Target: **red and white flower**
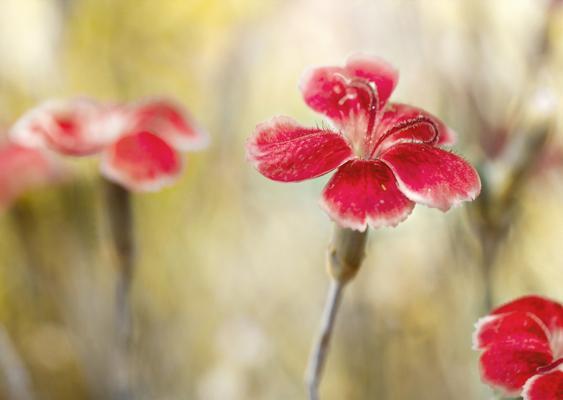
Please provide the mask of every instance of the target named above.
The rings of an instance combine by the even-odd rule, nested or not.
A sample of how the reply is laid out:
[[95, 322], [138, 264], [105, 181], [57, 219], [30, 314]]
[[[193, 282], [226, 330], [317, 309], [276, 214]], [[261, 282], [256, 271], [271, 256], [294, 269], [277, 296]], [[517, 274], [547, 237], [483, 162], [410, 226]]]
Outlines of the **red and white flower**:
[[81, 98], [69, 100], [48, 100], [23, 115], [14, 125], [11, 130], [12, 138], [23, 145], [48, 148], [63, 155], [80, 156], [85, 156], [98, 153], [115, 140], [122, 132], [127, 123], [127, 114], [122, 108], [113, 106], [104, 106], [90, 99]]
[[130, 105], [108, 105], [85, 99], [74, 99], [65, 101], [49, 101], [28, 112], [12, 128], [12, 138], [25, 145], [45, 147], [64, 155], [83, 156], [98, 154], [102, 156], [101, 171], [104, 176], [131, 190], [140, 191], [155, 191], [174, 182], [181, 171], [181, 159], [179, 151], [196, 150], [205, 147], [208, 142], [208, 137], [194, 122], [190, 115], [177, 104], [163, 99], [152, 99]]
[[156, 98], [151, 98], [139, 102], [131, 107], [132, 111], [131, 117], [132, 119], [130, 130], [135, 131], [145, 130], [153, 132], [157, 132], [160, 137], [168, 142], [176, 149], [180, 151], [191, 151], [204, 149], [209, 143], [209, 138], [197, 124], [188, 111], [181, 105], [171, 100]]
[[563, 305], [554, 301], [537, 296], [525, 296], [497, 308], [477, 322], [473, 342], [474, 349], [482, 351], [480, 366], [482, 380], [508, 397], [522, 396], [526, 400], [563, 400]]
[[14, 143], [8, 142], [4, 142], [0, 144], [0, 209], [5, 209], [15, 200], [26, 192], [35, 188], [55, 183], [63, 179], [66, 175], [62, 166], [52, 155], [39, 149], [24, 147]]
[[360, 56], [348, 58], [345, 66], [315, 68], [305, 74], [300, 86], [304, 99], [308, 106], [330, 118], [334, 128], [305, 128], [289, 117], [277, 117], [259, 125], [247, 144], [247, 157], [264, 176], [276, 181], [295, 182], [317, 177], [338, 169], [324, 189], [321, 206], [340, 226], [363, 231], [368, 225], [374, 228], [396, 225], [408, 217], [416, 202], [445, 211], [461, 202], [474, 199], [480, 191], [480, 179], [475, 170], [462, 158], [439, 147], [454, 143], [455, 135], [441, 121], [429, 113], [410, 105], [387, 102], [398, 81], [398, 72], [382, 60]]

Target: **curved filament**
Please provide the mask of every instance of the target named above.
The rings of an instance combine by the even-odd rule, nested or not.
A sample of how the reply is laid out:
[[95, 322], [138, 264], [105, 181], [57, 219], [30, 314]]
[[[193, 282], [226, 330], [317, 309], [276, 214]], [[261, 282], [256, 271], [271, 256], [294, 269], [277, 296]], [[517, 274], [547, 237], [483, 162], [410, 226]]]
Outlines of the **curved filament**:
[[383, 135], [381, 136], [373, 147], [369, 156], [371, 158], [373, 157], [376, 151], [381, 145], [384, 141], [393, 135], [413, 128], [419, 125], [428, 124], [431, 128], [433, 132], [433, 136], [427, 140], [419, 141], [424, 144], [428, 144], [433, 145], [439, 138], [439, 131], [433, 121], [427, 117], [421, 115], [418, 117], [413, 119], [407, 120], [395, 125], [388, 131]]
[[[343, 82], [348, 87], [367, 93], [369, 99], [368, 112], [368, 120], [366, 136], [371, 141], [372, 134], [374, 129], [378, 110], [379, 110], [380, 101], [376, 86], [373, 82], [360, 78], [350, 78], [338, 73], [334, 75]], [[345, 95], [339, 102], [341, 106], [346, 101], [355, 97], [350, 97], [350, 95]]]

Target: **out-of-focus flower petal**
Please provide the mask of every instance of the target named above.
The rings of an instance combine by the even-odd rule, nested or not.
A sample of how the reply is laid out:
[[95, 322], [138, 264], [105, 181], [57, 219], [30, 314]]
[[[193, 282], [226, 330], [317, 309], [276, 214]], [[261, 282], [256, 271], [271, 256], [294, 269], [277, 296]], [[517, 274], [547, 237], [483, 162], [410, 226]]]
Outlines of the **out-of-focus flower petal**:
[[555, 371], [563, 371], [563, 329], [561, 329], [562, 306], [558, 303], [542, 297], [533, 295], [523, 297], [503, 305], [492, 311], [490, 315], [479, 320], [474, 335], [474, 349], [484, 350], [480, 364], [482, 377], [485, 382], [504, 391], [506, 395], [518, 396], [524, 384], [523, 395], [525, 399], [537, 399], [548, 400], [562, 398], [563, 392], [559, 392], [559, 397], [552, 394], [563, 390], [563, 386], [558, 387], [562, 382], [561, 377], [556, 375], [544, 380], [543, 377], [550, 375]]
[[103, 107], [90, 99], [73, 99], [71, 100], [51, 100], [44, 103], [24, 114], [11, 130], [13, 140], [25, 146], [44, 146], [65, 155], [81, 156], [94, 154], [100, 151], [122, 133], [126, 123], [126, 118], [119, 113], [116, 109]]
[[133, 106], [132, 115], [133, 122], [132, 127], [132, 131], [149, 131], [159, 135], [179, 151], [199, 150], [205, 148], [209, 143], [209, 137], [196, 123], [188, 112], [180, 105], [172, 101], [163, 99], [150, 99]]
[[558, 400], [563, 399], [563, 370], [559, 369], [543, 375], [539, 374], [529, 379], [525, 384], [522, 392], [523, 400]]
[[346, 141], [340, 134], [319, 128], [308, 128], [301, 126], [295, 121], [288, 117], [276, 117], [269, 121], [258, 125], [253, 136], [249, 140], [246, 147], [248, 159], [253, 163], [257, 170], [265, 176], [273, 180], [287, 182], [295, 182], [320, 176], [334, 169], [349, 159], [353, 156], [352, 150]]
[[364, 146], [374, 129], [376, 122], [376, 115], [384, 106], [396, 85], [398, 80], [398, 72], [383, 60], [361, 56], [354, 56], [349, 59], [344, 67], [321, 67], [312, 69], [305, 73], [301, 81], [300, 87], [305, 101], [312, 109], [325, 115], [329, 118], [344, 132], [351, 142], [358, 146]]
[[419, 108], [405, 104], [395, 103], [389, 103], [385, 109], [377, 128], [375, 136], [376, 143], [373, 143], [374, 150], [383, 151], [394, 144], [404, 142], [411, 142], [424, 143], [432, 145], [454, 145], [456, 134], [445, 125], [441, 120], [429, 113]]
[[563, 329], [563, 305], [547, 298], [534, 295], [525, 296], [494, 309], [490, 314], [497, 315], [510, 312], [517, 312], [530, 313], [534, 315], [542, 321], [546, 328], [550, 330]]
[[53, 156], [39, 149], [25, 147], [12, 143], [4, 143], [0, 145], [0, 208], [5, 208], [14, 200], [19, 196], [36, 187], [43, 186], [60, 181], [64, 178], [65, 174], [62, 165], [55, 160]]
[[537, 369], [550, 363], [552, 359], [549, 347], [545, 343], [542, 347], [538, 342], [516, 341], [506, 341], [490, 345], [480, 358], [480, 366], [482, 380], [488, 384], [502, 390], [504, 395], [508, 397], [513, 397], [518, 396], [525, 382], [537, 373]]
[[455, 154], [424, 144], [417, 144], [399, 143], [386, 150], [380, 157], [391, 169], [397, 178], [399, 189], [410, 199], [416, 202], [445, 211], [454, 206], [464, 201], [472, 200], [479, 194], [481, 186], [478, 174], [470, 164]]
[[177, 152], [166, 142], [158, 136], [149, 132], [144, 131], [122, 137], [107, 149], [102, 155], [101, 173], [107, 178], [133, 191], [156, 191], [173, 183], [181, 172], [181, 161]]
[[489, 345], [500, 342], [521, 341], [525, 341], [531, 344], [536, 343], [539, 348], [544, 349], [547, 345], [549, 348], [549, 337], [550, 333], [540, 320], [533, 314], [525, 312], [509, 312], [504, 314], [486, 316], [477, 322], [474, 337], [474, 349], [486, 349]]
[[394, 226], [406, 219], [414, 207], [414, 203], [404, 196], [397, 187], [395, 177], [389, 168], [383, 163], [379, 161], [351, 160], [340, 167], [325, 187], [321, 201], [321, 205], [334, 221], [343, 227], [359, 230], [365, 230], [368, 224], [373, 228], [388, 226]]

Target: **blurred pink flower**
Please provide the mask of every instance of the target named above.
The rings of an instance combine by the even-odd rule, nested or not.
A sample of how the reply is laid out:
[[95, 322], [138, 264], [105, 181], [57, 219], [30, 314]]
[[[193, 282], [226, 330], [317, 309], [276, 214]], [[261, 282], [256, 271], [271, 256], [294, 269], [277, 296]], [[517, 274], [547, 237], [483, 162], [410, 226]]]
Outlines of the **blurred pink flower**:
[[64, 101], [55, 100], [46, 102], [25, 114], [12, 128], [12, 137], [20, 143], [32, 146], [46, 147], [65, 155], [82, 156], [102, 154], [101, 171], [105, 177], [131, 190], [138, 191], [154, 191], [173, 183], [181, 171], [181, 158], [177, 151], [197, 150], [205, 147], [208, 143], [208, 136], [197, 127], [191, 116], [177, 104], [163, 99], [149, 99], [136, 104], [124, 105], [113, 105], [101, 104], [89, 99], [72, 99]]
[[169, 100], [156, 98], [141, 101], [131, 107], [132, 111], [131, 115], [132, 123], [131, 131], [146, 130], [156, 133], [178, 150], [183, 151], [190, 151], [202, 149], [208, 146], [209, 142], [208, 137], [197, 124], [188, 112], [181, 105]]
[[20, 145], [10, 142], [4, 142], [0, 144], [0, 209], [5, 209], [15, 200], [26, 192], [35, 188], [57, 182], [63, 179], [65, 174], [61, 164], [50, 154], [40, 149], [24, 147]]
[[50, 100], [43, 103], [24, 114], [14, 125], [11, 130], [13, 139], [26, 146], [46, 147], [63, 155], [82, 156], [95, 154], [101, 151], [119, 136], [127, 126], [127, 115], [124, 109], [119, 107], [109, 107], [103, 106], [90, 99], [80, 98], [69, 100]]
[[483, 351], [480, 360], [481, 375], [484, 382], [501, 391], [506, 396], [512, 397], [523, 396], [524, 400], [556, 400], [563, 399], [563, 306], [557, 302], [537, 296], [526, 296], [499, 307], [477, 322], [474, 337], [474, 349]]
[[344, 67], [325, 67], [315, 68], [306, 73], [300, 86], [304, 99], [308, 106], [329, 118], [334, 125], [333, 129], [303, 127], [289, 117], [276, 117], [265, 123], [259, 124], [247, 145], [247, 156], [261, 174], [273, 180], [285, 182], [295, 182], [317, 177], [337, 169], [324, 190], [321, 204], [327, 213], [341, 226], [364, 231], [368, 225], [374, 228], [396, 225], [408, 217], [416, 202], [445, 211], [461, 202], [474, 199], [480, 191], [480, 179], [475, 171], [465, 160], [439, 147], [454, 143], [454, 133], [433, 115], [413, 106], [387, 102], [398, 81], [398, 72], [382, 60], [360, 56], [355, 56], [348, 59]]

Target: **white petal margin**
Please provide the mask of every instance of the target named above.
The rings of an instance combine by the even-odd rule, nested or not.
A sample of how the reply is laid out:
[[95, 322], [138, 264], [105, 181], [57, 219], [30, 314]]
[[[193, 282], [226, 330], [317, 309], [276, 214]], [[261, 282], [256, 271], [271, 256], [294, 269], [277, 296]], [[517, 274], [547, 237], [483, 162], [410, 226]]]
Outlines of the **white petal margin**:
[[14, 142], [26, 147], [46, 147], [46, 141], [43, 135], [33, 129], [33, 125], [39, 125], [43, 127], [51, 128], [54, 124], [50, 112], [59, 105], [59, 101], [54, 100], [50, 100], [24, 113], [9, 130], [10, 137]]
[[477, 351], [482, 349], [482, 348], [479, 342], [479, 336], [484, 326], [500, 318], [502, 314], [500, 315], [490, 315], [480, 318], [474, 325], [475, 329], [472, 336], [472, 349]]

